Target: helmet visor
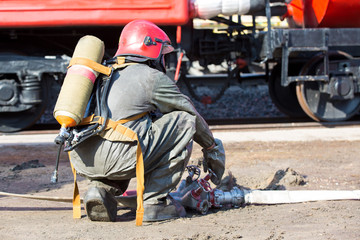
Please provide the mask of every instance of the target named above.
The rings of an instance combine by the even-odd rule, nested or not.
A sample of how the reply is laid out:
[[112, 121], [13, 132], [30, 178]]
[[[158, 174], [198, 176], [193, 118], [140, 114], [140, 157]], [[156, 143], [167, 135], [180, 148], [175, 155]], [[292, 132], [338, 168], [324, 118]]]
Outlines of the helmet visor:
[[161, 43], [162, 45], [162, 49], [161, 54], [167, 54], [173, 51], [174, 51], [174, 47], [172, 45], [171, 47], [171, 42], [167, 40], [162, 40], [158, 38], [155, 38], [155, 41]]
[[162, 48], [162, 52], [160, 53], [165, 54], [167, 54], [172, 52], [173, 50], [174, 52], [174, 48], [173, 45], [172, 47], [170, 43], [166, 42], [164, 42]]

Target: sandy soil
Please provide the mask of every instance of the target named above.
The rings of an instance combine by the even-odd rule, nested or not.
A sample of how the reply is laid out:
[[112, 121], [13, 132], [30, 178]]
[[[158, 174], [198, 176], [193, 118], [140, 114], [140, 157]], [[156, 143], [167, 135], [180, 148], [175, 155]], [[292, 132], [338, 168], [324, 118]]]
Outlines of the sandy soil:
[[[135, 212], [125, 208], [119, 208], [117, 222], [111, 223], [91, 222], [86, 216], [84, 209], [82, 209], [83, 218], [76, 220], [72, 219], [72, 204], [0, 196], [0, 239], [165, 239], [267, 239], [360, 239], [360, 201], [353, 200], [310, 202], [294, 204], [272, 205], [250, 205], [235, 209], [211, 209], [207, 215], [201, 215], [193, 211], [188, 211], [187, 217], [170, 221], [154, 223], [145, 223], [140, 227], [135, 226]], [[267, 188], [277, 171], [291, 168], [304, 178], [306, 184], [294, 184], [284, 181], [282, 187], [288, 190], [360, 190], [360, 141], [308, 141], [306, 142], [258, 142], [226, 143], [227, 157], [226, 167], [236, 178], [239, 185], [253, 189]], [[61, 156], [59, 182], [53, 185], [49, 182], [54, 168], [57, 147], [49, 144], [40, 145], [0, 146], [0, 191], [16, 193], [64, 197], [72, 197], [72, 174], [65, 152]], [[42, 167], [17, 170], [16, 166], [32, 160], [39, 160], [34, 166], [45, 165]], [[200, 147], [196, 144], [192, 157], [194, 162], [201, 157]], [[80, 179], [80, 192], [83, 196], [87, 187], [86, 180]], [[133, 183], [129, 188], [135, 188]]]

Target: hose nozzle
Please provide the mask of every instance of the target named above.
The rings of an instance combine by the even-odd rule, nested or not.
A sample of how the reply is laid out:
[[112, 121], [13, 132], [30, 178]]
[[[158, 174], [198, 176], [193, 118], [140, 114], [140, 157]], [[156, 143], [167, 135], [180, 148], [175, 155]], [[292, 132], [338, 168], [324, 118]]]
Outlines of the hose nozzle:
[[58, 179], [58, 171], [59, 170], [55, 169], [51, 178], [51, 183], [57, 183]]
[[56, 183], [58, 180], [58, 169], [60, 157], [61, 150], [63, 145], [65, 141], [70, 135], [66, 128], [62, 127], [61, 127], [59, 135], [55, 138], [54, 142], [58, 145], [59, 145], [56, 162], [55, 169], [51, 178], [51, 183]]

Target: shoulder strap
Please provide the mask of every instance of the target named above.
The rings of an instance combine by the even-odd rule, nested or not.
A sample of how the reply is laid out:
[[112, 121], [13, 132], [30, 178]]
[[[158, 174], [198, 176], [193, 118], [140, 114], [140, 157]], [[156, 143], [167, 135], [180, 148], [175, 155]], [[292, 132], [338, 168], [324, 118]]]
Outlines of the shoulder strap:
[[72, 66], [73, 65], [80, 64], [89, 67], [94, 70], [100, 73], [104, 74], [108, 76], [111, 74], [112, 68], [105, 66], [94, 61], [86, 58], [79, 57], [75, 57], [70, 60], [70, 62], [68, 68]]
[[114, 70], [124, 68], [131, 65], [135, 65], [139, 63], [135, 62], [131, 62], [125, 63], [125, 57], [117, 57], [116, 62], [116, 63], [112, 65], [112, 67]]

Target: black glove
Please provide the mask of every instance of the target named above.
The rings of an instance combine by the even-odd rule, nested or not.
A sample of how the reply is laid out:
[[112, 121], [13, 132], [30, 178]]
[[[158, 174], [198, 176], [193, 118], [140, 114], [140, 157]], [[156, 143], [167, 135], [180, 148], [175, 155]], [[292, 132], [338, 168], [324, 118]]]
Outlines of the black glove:
[[221, 140], [217, 139], [215, 139], [215, 146], [211, 149], [202, 149], [204, 158], [203, 164], [204, 170], [204, 172], [207, 172], [209, 168], [210, 169], [216, 174], [211, 177], [211, 181], [216, 185], [219, 185], [221, 182], [221, 180], [225, 170], [225, 151], [223, 146]]

